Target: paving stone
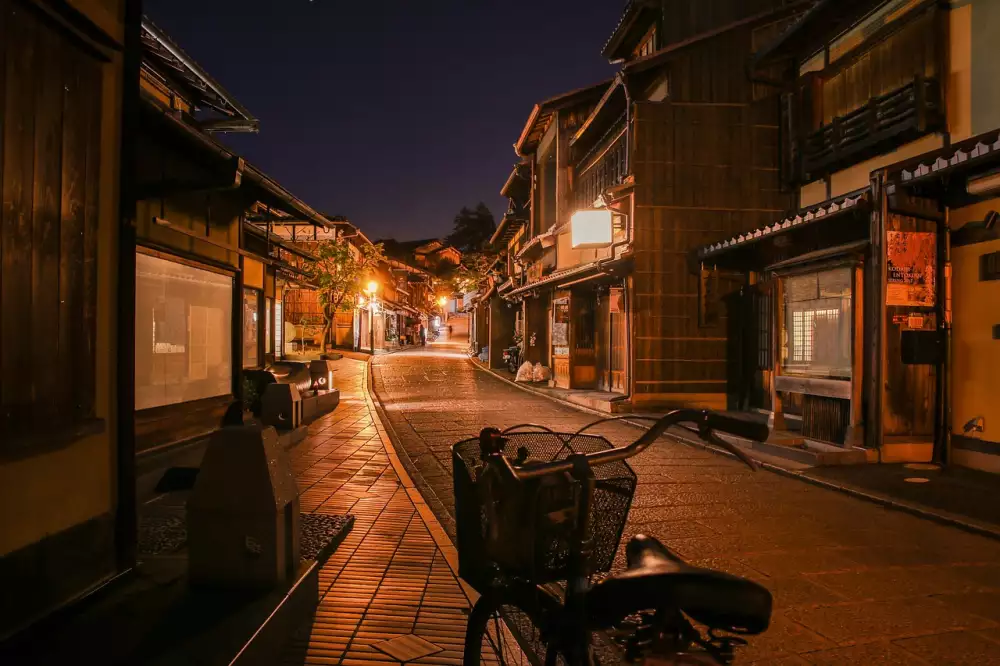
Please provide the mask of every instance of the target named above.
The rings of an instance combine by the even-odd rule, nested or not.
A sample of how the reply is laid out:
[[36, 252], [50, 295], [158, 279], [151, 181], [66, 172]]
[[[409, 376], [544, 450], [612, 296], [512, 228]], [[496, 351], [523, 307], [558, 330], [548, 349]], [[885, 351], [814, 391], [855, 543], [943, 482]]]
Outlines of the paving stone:
[[803, 655], [806, 662], [815, 666], [845, 666], [850, 665], [881, 666], [926, 666], [927, 663], [911, 653], [889, 643], [871, 643], [822, 651]]
[[896, 641], [896, 645], [919, 657], [928, 663], [943, 666], [1000, 666], [1000, 652], [996, 643], [972, 632], [955, 632], [953, 633], [937, 634]]
[[[1000, 592], [1000, 543], [768, 472], [753, 473], [733, 460], [664, 437], [632, 461], [640, 482], [624, 536], [642, 532], [657, 536], [694, 563], [746, 576], [771, 586], [777, 609], [772, 628], [761, 637], [753, 637], [737, 663], [799, 664], [870, 663], [924, 663], [889, 640], [967, 630], [1000, 655], [1000, 641], [992, 639], [997, 624], [986, 592]], [[372, 368], [373, 382], [402, 456], [414, 459], [414, 481], [425, 496], [439, 499], [429, 503], [449, 534], [454, 534], [450, 446], [489, 425], [501, 428], [529, 421], [572, 432], [597, 418], [521, 390], [477, 369], [463, 356], [438, 346], [433, 353], [404, 353], [377, 357]], [[601, 425], [599, 432], [617, 445], [633, 442], [639, 431], [623, 423]], [[611, 567], [616, 571], [626, 566], [621, 547]]]

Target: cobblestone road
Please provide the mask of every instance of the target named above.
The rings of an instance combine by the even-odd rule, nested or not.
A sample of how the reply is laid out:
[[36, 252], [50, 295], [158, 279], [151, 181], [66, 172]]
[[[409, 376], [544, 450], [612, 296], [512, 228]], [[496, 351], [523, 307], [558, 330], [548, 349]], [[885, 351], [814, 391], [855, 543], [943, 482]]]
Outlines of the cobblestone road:
[[[757, 579], [774, 592], [776, 608], [771, 629], [741, 653], [740, 663], [779, 664], [1000, 664], [1000, 543], [768, 472], [752, 473], [726, 457], [664, 439], [632, 461], [640, 480], [625, 536], [642, 531], [660, 537], [689, 561]], [[520, 390], [474, 367], [463, 355], [443, 344], [420, 351], [376, 357], [373, 367], [374, 384], [402, 455], [432, 507], [449, 530], [453, 529], [449, 446], [489, 425], [501, 428], [523, 422], [540, 423], [556, 429], [575, 429], [595, 419], [590, 415]], [[617, 444], [633, 441], [638, 431], [624, 424], [612, 424], [601, 431]]]

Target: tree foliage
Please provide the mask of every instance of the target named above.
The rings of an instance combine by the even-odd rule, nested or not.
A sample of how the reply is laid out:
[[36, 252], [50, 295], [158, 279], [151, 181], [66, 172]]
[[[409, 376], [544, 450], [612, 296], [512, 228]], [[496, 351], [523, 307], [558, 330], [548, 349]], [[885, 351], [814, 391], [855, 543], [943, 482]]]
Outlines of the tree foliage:
[[451, 293], [459, 293], [463, 294], [483, 291], [487, 288], [488, 280], [488, 272], [496, 260], [496, 254], [487, 252], [476, 252], [463, 255], [462, 262], [441, 275], [440, 279]]
[[448, 243], [463, 252], [468, 253], [481, 252], [485, 250], [487, 244], [496, 228], [496, 223], [492, 213], [484, 203], [480, 202], [473, 210], [464, 206], [455, 217], [453, 231], [447, 238]]
[[336, 312], [351, 311], [355, 306], [367, 280], [375, 270], [379, 263], [386, 261], [382, 245], [365, 244], [360, 247], [355, 246], [344, 238], [321, 241], [311, 248], [316, 259], [305, 264], [304, 269], [317, 288], [324, 315], [323, 340], [332, 326]]

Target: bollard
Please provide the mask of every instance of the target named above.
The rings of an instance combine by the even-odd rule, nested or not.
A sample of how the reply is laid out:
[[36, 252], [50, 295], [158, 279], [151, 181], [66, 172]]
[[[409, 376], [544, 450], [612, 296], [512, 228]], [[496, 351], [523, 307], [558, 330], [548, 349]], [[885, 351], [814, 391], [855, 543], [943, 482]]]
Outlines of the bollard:
[[313, 360], [310, 364], [310, 373], [312, 381], [312, 390], [332, 390], [334, 387], [334, 365], [331, 361], [325, 360]]
[[283, 384], [279, 383], [266, 386], [261, 401], [261, 417], [263, 424], [284, 430], [293, 430], [299, 427], [303, 422], [302, 399], [298, 389], [294, 384]]
[[297, 484], [286, 454], [273, 427], [235, 426], [217, 430], [210, 438], [194, 488], [187, 504], [189, 563], [189, 579], [195, 584], [252, 589], [268, 588], [291, 578], [299, 566], [300, 515]]

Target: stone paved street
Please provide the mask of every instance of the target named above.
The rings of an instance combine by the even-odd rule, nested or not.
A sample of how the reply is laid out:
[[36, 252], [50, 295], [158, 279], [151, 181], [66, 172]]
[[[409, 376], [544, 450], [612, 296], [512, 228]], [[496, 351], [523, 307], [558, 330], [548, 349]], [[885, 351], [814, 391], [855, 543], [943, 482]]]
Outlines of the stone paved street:
[[413, 635], [429, 642], [432, 654], [408, 659], [407, 663], [447, 666], [460, 665], [468, 600], [454, 573], [455, 551], [421, 499], [396, 473], [365, 395], [365, 362], [346, 359], [338, 362], [335, 381], [343, 396], [338, 409], [310, 425], [308, 438], [291, 450], [300, 490], [302, 511], [337, 514], [351, 513], [357, 518], [353, 529], [320, 571], [319, 605], [311, 623], [300, 628], [285, 655], [284, 664], [363, 666], [402, 663], [385, 652], [384, 642]]
[[[632, 461], [640, 480], [625, 537], [642, 531], [660, 537], [689, 561], [757, 579], [775, 593], [776, 609], [771, 629], [742, 652], [740, 663], [792, 664], [1000, 664], [1000, 543], [766, 471], [753, 473], [727, 457], [664, 439]], [[575, 429], [597, 418], [518, 389], [473, 366], [456, 345], [438, 344], [423, 350], [376, 357], [372, 377], [402, 457], [443, 524], [453, 534], [450, 445], [475, 434], [485, 425], [504, 427], [529, 421], [561, 430]], [[612, 424], [601, 431], [617, 444], [633, 441], [639, 431], [625, 424]]]

